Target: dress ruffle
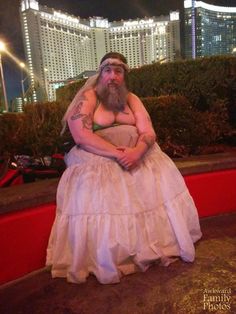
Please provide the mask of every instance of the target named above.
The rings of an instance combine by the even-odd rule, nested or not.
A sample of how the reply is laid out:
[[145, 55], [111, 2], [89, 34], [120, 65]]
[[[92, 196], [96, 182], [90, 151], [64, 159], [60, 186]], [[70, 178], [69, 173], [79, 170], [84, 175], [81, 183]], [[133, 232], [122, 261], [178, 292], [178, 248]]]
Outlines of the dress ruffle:
[[[171, 159], [155, 144], [146, 154], [138, 167], [131, 171], [126, 171], [114, 160], [87, 152], [74, 146], [66, 157], [67, 168], [63, 174], [58, 187], [57, 196], [57, 209], [56, 218], [51, 233], [47, 253], [47, 265], [52, 265], [52, 277], [66, 277], [69, 282], [84, 282], [89, 274], [93, 273], [101, 283], [114, 283], [119, 282], [122, 275], [132, 273], [139, 270], [144, 271], [149, 267], [151, 263], [159, 259], [165, 264], [170, 263], [173, 256], [180, 256], [184, 261], [193, 262], [195, 255], [194, 243], [201, 237], [198, 215], [193, 200], [188, 191], [183, 178]], [[124, 125], [97, 131], [98, 135], [118, 146], [127, 146], [132, 147], [136, 144], [138, 136], [137, 130], [134, 126]]]

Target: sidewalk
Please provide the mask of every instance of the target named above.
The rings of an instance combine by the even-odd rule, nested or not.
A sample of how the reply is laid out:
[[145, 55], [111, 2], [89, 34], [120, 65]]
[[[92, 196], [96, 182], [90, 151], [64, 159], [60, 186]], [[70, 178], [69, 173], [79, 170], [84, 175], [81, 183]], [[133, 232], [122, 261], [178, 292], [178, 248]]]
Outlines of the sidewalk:
[[158, 264], [154, 265], [144, 273], [138, 273], [121, 278], [120, 284], [110, 285], [100, 285], [94, 276], [90, 276], [86, 283], [78, 285], [68, 283], [63, 279], [52, 279], [48, 270], [46, 269], [26, 277], [22, 280], [7, 284], [0, 287], [0, 313], [5, 314], [120, 314], [155, 314], [164, 313], [168, 314], [205, 313], [236, 313], [236, 281], [235, 277], [236, 267], [236, 213], [200, 219], [203, 237], [196, 245], [196, 261], [191, 265], [178, 260], [166, 268]]

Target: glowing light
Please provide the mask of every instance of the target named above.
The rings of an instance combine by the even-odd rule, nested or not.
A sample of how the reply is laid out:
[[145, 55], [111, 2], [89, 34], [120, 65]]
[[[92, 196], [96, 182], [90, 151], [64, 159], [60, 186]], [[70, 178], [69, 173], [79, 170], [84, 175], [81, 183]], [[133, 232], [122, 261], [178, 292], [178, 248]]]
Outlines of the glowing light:
[[177, 11], [172, 11], [170, 14], [170, 21], [178, 21], [179, 19], [179, 12]]
[[79, 19], [68, 15], [57, 11], [54, 11], [53, 14], [56, 17], [62, 19], [66, 21], [77, 23], [79, 23]]
[[[204, 2], [200, 1], [195, 1], [195, 6], [196, 8], [200, 7], [211, 11], [219, 12], [232, 13], [236, 13], [236, 7], [217, 6], [216, 5], [208, 4]], [[191, 8], [192, 6], [192, 0], [185, 0], [184, 3], [184, 8]]]
[[[2, 88], [4, 99], [5, 110], [7, 113], [8, 109], [8, 103], [6, 89], [4, 76], [2, 64], [1, 52], [0, 54], [0, 70], [1, 82]], [[2, 51], [6, 52], [6, 48], [4, 43], [1, 40], [0, 43], [0, 52]]]
[[124, 24], [122, 25], [127, 26], [132, 26], [139, 25], [148, 24], [152, 24], [154, 22], [153, 19], [147, 19], [149, 20], [142, 19], [141, 20], [129, 21], [124, 22]]
[[21, 3], [21, 11], [24, 11], [30, 8], [34, 9], [35, 10], [39, 10], [39, 5], [37, 1], [35, 0], [22, 0]]
[[4, 42], [0, 41], [0, 51], [5, 51], [6, 50], [6, 46]]

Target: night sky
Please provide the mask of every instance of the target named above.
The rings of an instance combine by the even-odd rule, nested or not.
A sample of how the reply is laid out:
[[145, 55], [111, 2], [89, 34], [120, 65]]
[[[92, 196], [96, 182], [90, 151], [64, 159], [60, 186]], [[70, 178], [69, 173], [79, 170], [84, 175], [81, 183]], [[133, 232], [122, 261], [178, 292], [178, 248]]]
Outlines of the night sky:
[[[78, 16], [85, 18], [93, 16], [101, 16], [111, 21], [125, 19], [123, 20], [141, 18], [145, 16], [158, 16], [162, 14], [168, 14], [172, 9], [172, 11], [180, 9], [183, 5], [183, 0], [39, 0], [40, 4]], [[24, 61], [24, 55], [19, 14], [20, 0], [0, 0], [0, 37], [7, 45], [9, 51]], [[10, 100], [20, 94], [20, 70], [7, 56], [3, 56], [2, 58], [8, 98]], [[204, 2], [217, 5], [230, 6], [236, 6], [236, 0], [204, 0]]]

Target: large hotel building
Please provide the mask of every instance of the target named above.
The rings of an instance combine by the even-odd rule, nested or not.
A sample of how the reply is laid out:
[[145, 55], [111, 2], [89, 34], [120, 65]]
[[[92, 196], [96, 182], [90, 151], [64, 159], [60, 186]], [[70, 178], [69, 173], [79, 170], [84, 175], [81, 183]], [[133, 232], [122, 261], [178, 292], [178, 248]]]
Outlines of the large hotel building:
[[201, 1], [189, 0], [184, 0], [185, 20], [185, 58], [192, 58], [215, 55], [233, 54], [236, 50], [236, 7], [227, 7], [211, 5]]
[[166, 16], [139, 19], [135, 20], [109, 22], [106, 18], [98, 17], [92, 17], [87, 19], [83, 19], [45, 6], [41, 6], [36, 0], [22, 0], [20, 10], [23, 37], [32, 93], [33, 101], [49, 99], [50, 100], [55, 100], [55, 89], [64, 84], [69, 78], [74, 78], [86, 71], [95, 71], [98, 67], [100, 60], [105, 53], [112, 51], [116, 51], [125, 55], [131, 68], [139, 67], [160, 60], [173, 61], [180, 56], [180, 29], [179, 12], [175, 11]]

